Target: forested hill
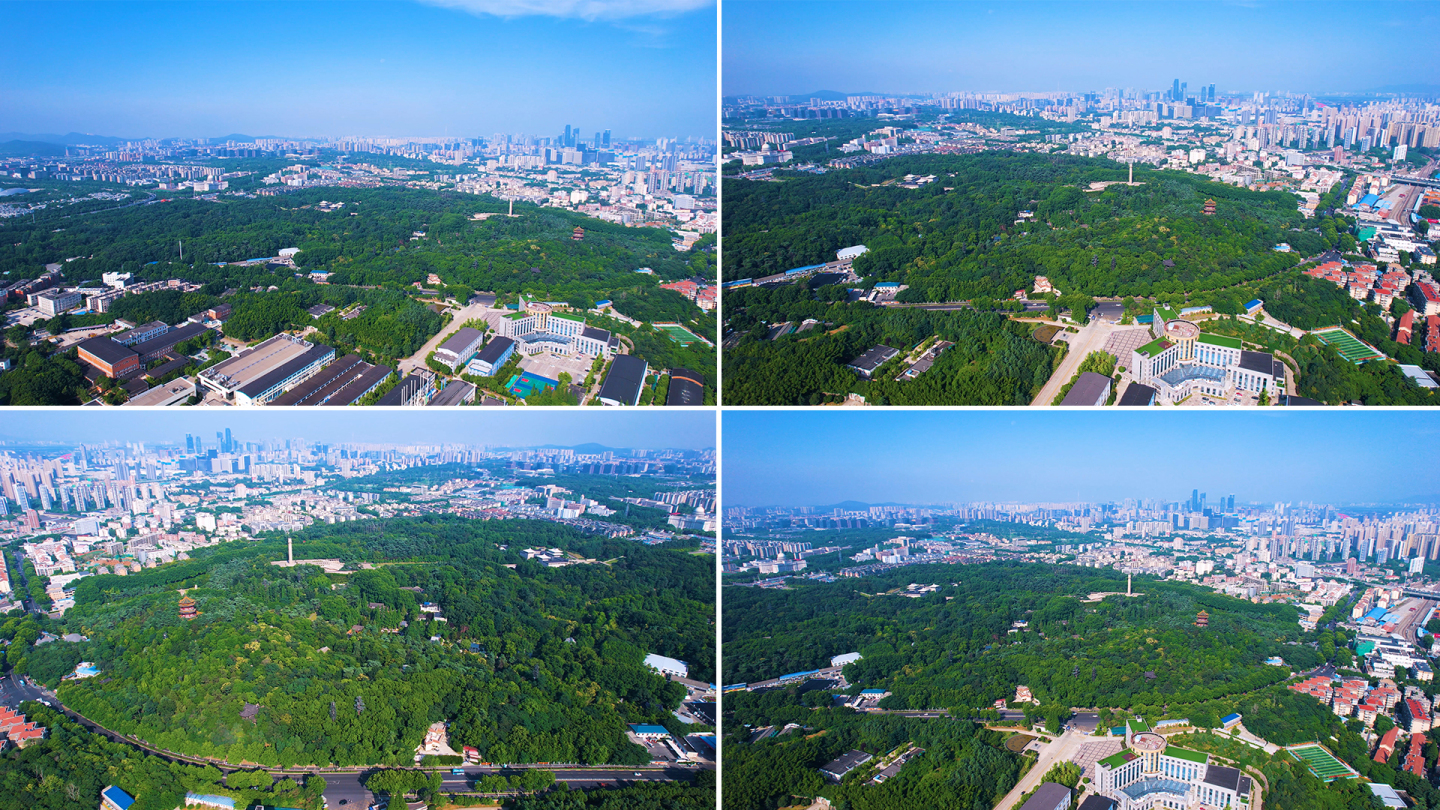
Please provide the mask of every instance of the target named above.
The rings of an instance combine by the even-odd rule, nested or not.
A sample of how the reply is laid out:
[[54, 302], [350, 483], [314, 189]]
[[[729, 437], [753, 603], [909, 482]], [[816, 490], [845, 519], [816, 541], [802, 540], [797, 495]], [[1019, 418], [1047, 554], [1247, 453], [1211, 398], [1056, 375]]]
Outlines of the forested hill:
[[[0, 265], [8, 280], [39, 276], [47, 263], [64, 262], [68, 282], [98, 281], [103, 272], [125, 271], [142, 280], [182, 279], [240, 287], [278, 283], [294, 271], [215, 266], [220, 263], [274, 256], [285, 247], [301, 248], [295, 259], [303, 271], [330, 270], [332, 283], [403, 288], [436, 274], [463, 301], [469, 289], [520, 294], [587, 305], [611, 298], [621, 312], [641, 320], [691, 320], [698, 311], [677, 293], [658, 289], [656, 282], [698, 275], [713, 277], [713, 257], [708, 251], [676, 252], [666, 229], [631, 228], [556, 209], [519, 205], [515, 219], [503, 215], [507, 204], [489, 196], [390, 187], [377, 189], [336, 188], [308, 189], [279, 196], [251, 199], [221, 196], [217, 201], [179, 199], [65, 218], [61, 213], [4, 223]], [[324, 211], [314, 206], [322, 200], [346, 203], [340, 210]], [[502, 214], [482, 222], [468, 218], [481, 211]], [[643, 266], [654, 270], [654, 277], [634, 273]], [[629, 308], [619, 303], [622, 296], [636, 297]], [[584, 239], [572, 239], [576, 227], [584, 229]]]
[[[726, 293], [727, 330], [744, 338], [724, 352], [726, 403], [748, 405], [817, 405], [856, 392], [875, 405], [1028, 405], [1049, 378], [1057, 353], [1031, 337], [1028, 325], [1010, 322], [1001, 313], [880, 308], [864, 302], [849, 304], [821, 300], [804, 285], [792, 284], [770, 289], [762, 287], [733, 290]], [[956, 344], [938, 357], [931, 369], [916, 379], [898, 382], [892, 378], [903, 369], [903, 352], [932, 335]], [[864, 380], [844, 365], [879, 343], [903, 350], [902, 354]], [[796, 325], [806, 319], [818, 320], [823, 326], [774, 341], [766, 339], [770, 324], [788, 321]]]
[[[1296, 255], [1273, 253], [1274, 244], [1287, 240], [1304, 255], [1342, 244], [1341, 235], [1307, 232], [1318, 223], [1302, 220], [1293, 195], [1280, 191], [1252, 192], [1189, 174], [1136, 167], [1136, 186], [1112, 185], [1101, 192], [1087, 191], [1092, 181], [1124, 181], [1127, 168], [1107, 159], [987, 152], [968, 156], [930, 155], [889, 159], [875, 165], [816, 176], [781, 173], [781, 182], [726, 180], [724, 280], [754, 278], [832, 259], [840, 247], [864, 243], [871, 251], [854, 263], [868, 281], [897, 281], [909, 285], [902, 301], [948, 301], [1005, 297], [1032, 284], [1035, 275], [1046, 275], [1062, 292], [1099, 296], [1191, 294], [1221, 289], [1272, 276], [1297, 263]], [[912, 190], [896, 185], [906, 175], [936, 175], [936, 181]], [[1207, 198], [1217, 202], [1213, 217], [1202, 214]], [[1035, 219], [1017, 223], [1021, 211], [1032, 211]]]
[[[725, 683], [750, 682], [822, 666], [835, 654], [859, 651], [865, 658], [845, 669], [851, 684], [890, 690], [889, 708], [955, 708], [967, 713], [1014, 696], [1016, 685], [1028, 685], [1043, 705], [1098, 706], [1142, 711], [1166, 705], [1196, 704], [1260, 688], [1284, 679], [1286, 670], [1261, 665], [1265, 658], [1279, 654], [1297, 671], [1321, 662], [1313, 648], [1286, 644], [1303, 638], [1294, 606], [1253, 604], [1193, 586], [1143, 579], [1136, 582], [1137, 599], [1114, 596], [1095, 603], [1083, 601], [1090, 592], [1124, 591], [1125, 581], [1116, 571], [1008, 562], [969, 566], [913, 566], [879, 575], [827, 584], [804, 584], [787, 591], [729, 587], [724, 594]], [[914, 582], [941, 584], [939, 591], [918, 599], [887, 595], [883, 591]], [[1208, 629], [1193, 625], [1201, 609], [1210, 613]], [[1011, 634], [1013, 622], [1027, 620], [1029, 626]]]
[[[642, 666], [643, 654], [655, 652], [688, 661], [694, 678], [713, 678], [713, 563], [708, 558], [621, 541], [588, 539], [554, 523], [475, 521], [437, 517], [316, 526], [296, 536], [296, 557], [369, 561], [375, 568], [327, 575], [317, 567], [276, 568], [270, 561], [284, 558], [284, 539], [226, 544], [197, 552], [195, 558], [126, 577], [98, 576], [82, 581], [75, 606], [53, 632], [83, 632], [90, 641], [36, 646], [15, 668], [55, 687], [64, 703], [106, 726], [185, 753], [270, 765], [407, 763], [430, 722], [449, 720], [452, 746], [475, 745], [486, 762], [640, 763], [649, 755], [624, 739], [625, 723], [659, 723], [682, 728], [671, 713], [685, 691]], [[558, 547], [606, 562], [552, 569], [522, 559], [518, 551], [531, 546]], [[102, 675], [82, 681], [59, 682], [81, 659], [95, 662]], [[199, 618], [187, 622], [178, 616], [179, 587], [198, 602]], [[439, 605], [443, 623], [418, 608], [426, 601]], [[253, 718], [240, 716], [247, 704], [258, 707]]]

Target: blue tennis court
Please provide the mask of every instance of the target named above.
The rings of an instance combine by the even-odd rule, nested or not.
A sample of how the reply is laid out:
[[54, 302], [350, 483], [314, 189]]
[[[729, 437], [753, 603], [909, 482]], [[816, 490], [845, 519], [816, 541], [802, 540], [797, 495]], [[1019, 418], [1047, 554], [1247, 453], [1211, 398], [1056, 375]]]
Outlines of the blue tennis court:
[[540, 391], [558, 387], [560, 381], [537, 375], [527, 371], [512, 377], [507, 383], [506, 387], [511, 393], [523, 398]]

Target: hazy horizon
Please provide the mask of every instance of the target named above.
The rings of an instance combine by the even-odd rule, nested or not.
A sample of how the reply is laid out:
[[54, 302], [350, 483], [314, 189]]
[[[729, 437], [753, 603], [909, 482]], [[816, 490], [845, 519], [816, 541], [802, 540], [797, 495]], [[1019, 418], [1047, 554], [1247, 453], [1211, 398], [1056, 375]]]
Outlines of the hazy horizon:
[[1227, 412], [1171, 413], [1145, 410], [1032, 412], [1028, 411], [738, 411], [724, 415], [724, 506], [820, 506], [846, 502], [931, 504], [957, 502], [1102, 502], [1128, 498], [1185, 499], [1194, 488], [1214, 496], [1236, 494], [1237, 502], [1306, 501], [1340, 504], [1435, 502], [1440, 473], [1432, 465], [1406, 461], [1404, 451], [1433, 444], [1440, 436], [1440, 416], [1421, 411], [1303, 412], [1277, 408]]
[[571, 124], [587, 139], [608, 128], [614, 139], [715, 138], [715, 0], [443, 0], [372, 2], [131, 2], [21, 2], [5, 4], [11, 28], [28, 32], [0, 54], [0, 88], [7, 100], [0, 112], [0, 132], [63, 135], [72, 132], [136, 140], [151, 138], [220, 138], [233, 133], [283, 137], [488, 137], [498, 132], [553, 138]]
[[216, 432], [229, 428], [236, 441], [260, 442], [275, 439], [305, 439], [312, 442], [417, 445], [455, 443], [520, 446], [600, 444], [615, 448], [701, 450], [715, 447], [715, 415], [708, 411], [648, 409], [644, 412], [537, 409], [398, 409], [171, 409], [152, 411], [120, 409], [85, 409], [84, 414], [58, 409], [30, 410], [7, 409], [5, 423], [0, 429], [0, 453], [11, 449], [10, 444], [32, 447], [22, 436], [46, 437], [48, 441], [95, 444], [107, 441], [182, 443], [187, 432], [212, 440]]
[[[1088, 92], [1113, 87], [1163, 92], [1177, 77], [1194, 92], [1200, 85], [1217, 84], [1217, 92], [1363, 93], [1391, 85], [1440, 84], [1440, 52], [1422, 45], [1440, 33], [1440, 11], [1432, 4], [1390, 3], [1361, 7], [1337, 2], [1010, 2], [904, 2], [843, 4], [844, 14], [833, 13], [835, 6], [807, 0], [780, 3], [726, 0], [724, 11], [724, 95], [791, 95], [827, 90], [852, 93], [1041, 92]], [[1380, 41], [1399, 59], [1363, 59], [1364, 47]]]

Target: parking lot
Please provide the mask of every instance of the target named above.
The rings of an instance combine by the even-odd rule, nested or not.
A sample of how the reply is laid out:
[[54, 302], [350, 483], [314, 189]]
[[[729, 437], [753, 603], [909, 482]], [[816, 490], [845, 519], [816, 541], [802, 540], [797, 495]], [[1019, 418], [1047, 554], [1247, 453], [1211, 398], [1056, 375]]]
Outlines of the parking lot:
[[582, 385], [594, 359], [582, 356], [564, 358], [545, 353], [521, 360], [521, 369], [554, 380], [559, 380], [562, 372], [570, 374], [573, 384]]

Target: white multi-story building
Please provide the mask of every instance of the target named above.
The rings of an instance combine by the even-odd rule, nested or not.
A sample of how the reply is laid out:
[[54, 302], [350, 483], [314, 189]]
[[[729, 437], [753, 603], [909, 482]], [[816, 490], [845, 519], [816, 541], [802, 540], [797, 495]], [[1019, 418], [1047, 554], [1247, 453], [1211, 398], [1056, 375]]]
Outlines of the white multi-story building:
[[1126, 726], [1126, 748], [1099, 761], [1095, 765], [1095, 787], [1097, 792], [1117, 802], [1117, 810], [1191, 810], [1195, 808], [1223, 808], [1235, 806], [1248, 797], [1251, 787], [1250, 780], [1237, 769], [1210, 763], [1208, 754], [1169, 745], [1163, 736], [1150, 732], [1144, 722], [1134, 721]]
[[1238, 338], [1203, 333], [1197, 324], [1180, 318], [1170, 310], [1156, 309], [1153, 316], [1152, 331], [1154, 340], [1133, 350], [1130, 365], [1132, 375], [1137, 382], [1156, 388], [1158, 399], [1175, 403], [1194, 393], [1226, 398], [1237, 391], [1266, 392], [1273, 397], [1283, 386], [1284, 366], [1269, 353], [1246, 351]]
[[500, 336], [513, 339], [522, 355], [533, 356], [544, 353], [610, 358], [619, 344], [609, 331], [587, 326], [583, 316], [556, 310], [552, 305], [538, 302], [525, 302], [522, 298], [518, 312], [506, 314], [498, 320], [497, 328]]

